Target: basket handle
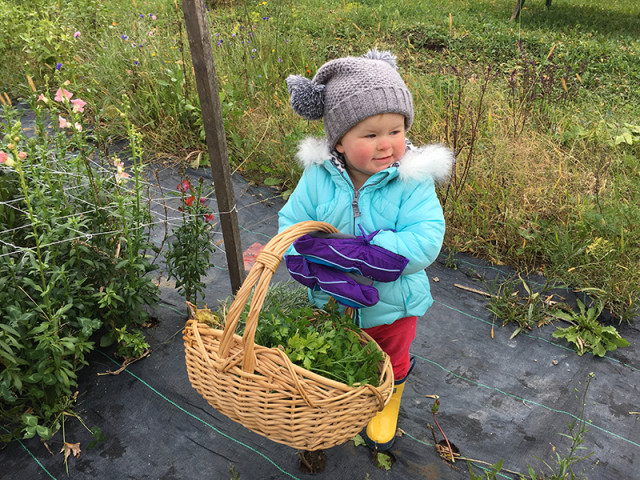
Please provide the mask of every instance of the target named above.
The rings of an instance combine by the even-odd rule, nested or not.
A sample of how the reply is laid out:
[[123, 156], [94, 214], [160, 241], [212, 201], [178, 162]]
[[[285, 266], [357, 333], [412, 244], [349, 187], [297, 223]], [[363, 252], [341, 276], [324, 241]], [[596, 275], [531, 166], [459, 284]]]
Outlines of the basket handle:
[[244, 353], [242, 370], [248, 373], [254, 373], [256, 360], [254, 349], [255, 345], [254, 340], [259, 314], [265, 299], [270, 280], [277, 269], [286, 251], [295, 240], [304, 235], [316, 231], [322, 231], [328, 233], [339, 233], [337, 229], [326, 222], [310, 221], [305, 221], [296, 224], [279, 233], [269, 241], [258, 255], [254, 265], [239, 290], [227, 314], [225, 325], [218, 352], [219, 358], [226, 358], [229, 354], [234, 334], [242, 311], [252, 291], [254, 292], [246, 322], [245, 330], [242, 341]]

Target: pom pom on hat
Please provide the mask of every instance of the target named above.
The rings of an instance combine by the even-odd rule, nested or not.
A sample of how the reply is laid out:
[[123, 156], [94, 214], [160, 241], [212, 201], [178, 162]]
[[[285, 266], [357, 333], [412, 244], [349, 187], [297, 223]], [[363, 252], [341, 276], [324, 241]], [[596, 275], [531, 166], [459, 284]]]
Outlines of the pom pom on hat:
[[299, 75], [291, 75], [286, 80], [290, 97], [290, 102], [294, 112], [308, 120], [318, 120], [322, 118], [324, 113], [324, 107], [325, 85], [316, 83], [316, 82]]
[[396, 56], [392, 55], [389, 51], [385, 51], [381, 52], [376, 49], [370, 49], [363, 57], [373, 60], [381, 60], [386, 62], [397, 71]]

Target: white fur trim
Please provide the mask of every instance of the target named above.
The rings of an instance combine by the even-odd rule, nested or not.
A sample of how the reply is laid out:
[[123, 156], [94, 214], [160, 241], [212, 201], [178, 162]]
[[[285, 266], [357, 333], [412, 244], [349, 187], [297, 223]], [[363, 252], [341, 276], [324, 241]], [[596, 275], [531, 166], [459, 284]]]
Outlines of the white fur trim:
[[451, 177], [455, 160], [453, 152], [447, 147], [441, 144], [432, 144], [413, 150], [409, 150], [400, 161], [398, 171], [400, 179], [404, 181], [413, 180], [423, 181], [429, 178], [433, 179], [435, 183], [446, 183]]
[[315, 164], [321, 164], [331, 157], [328, 145], [325, 139], [313, 137], [307, 137], [300, 142], [298, 146], [298, 151], [296, 155], [298, 160], [305, 169]]

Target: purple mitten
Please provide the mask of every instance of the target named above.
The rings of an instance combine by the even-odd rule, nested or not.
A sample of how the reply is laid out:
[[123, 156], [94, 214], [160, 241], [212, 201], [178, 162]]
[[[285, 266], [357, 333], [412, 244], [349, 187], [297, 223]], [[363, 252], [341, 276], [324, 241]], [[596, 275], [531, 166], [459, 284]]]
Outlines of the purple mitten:
[[310, 289], [321, 290], [335, 298], [341, 304], [355, 308], [369, 307], [376, 304], [379, 298], [377, 289], [371, 285], [371, 280], [356, 274], [342, 271], [323, 265], [310, 262], [302, 256], [296, 255], [285, 256], [286, 266], [293, 278]]
[[410, 260], [402, 256], [389, 251], [383, 248], [369, 243], [377, 233], [358, 237], [340, 234], [326, 234], [319, 232], [314, 232], [303, 236], [296, 240], [293, 244], [297, 252], [305, 257], [311, 262], [326, 265], [347, 272], [355, 272], [371, 279], [382, 282], [391, 282], [397, 280]]

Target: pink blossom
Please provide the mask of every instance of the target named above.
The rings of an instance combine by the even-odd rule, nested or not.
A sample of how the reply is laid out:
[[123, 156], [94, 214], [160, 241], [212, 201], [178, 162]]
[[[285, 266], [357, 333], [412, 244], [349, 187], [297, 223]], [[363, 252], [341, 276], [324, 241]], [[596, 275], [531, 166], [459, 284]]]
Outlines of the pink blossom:
[[44, 94], [40, 94], [37, 100], [38, 102], [42, 101], [46, 103], [48, 102], [48, 100], [45, 96]]
[[17, 156], [20, 160], [24, 160], [28, 157], [27, 156], [26, 152], [22, 151], [20, 151]]
[[74, 34], [74, 38], [78, 38], [81, 34], [81, 32], [77, 31]]
[[59, 88], [56, 93], [54, 100], [58, 102], [62, 102], [65, 97], [68, 101], [72, 98], [73, 94], [65, 89]]
[[3, 164], [8, 167], [13, 167], [15, 163], [13, 159], [9, 157], [7, 153], [2, 151], [0, 151], [0, 164]]
[[189, 181], [190, 180], [184, 179], [181, 184], [180, 183], [177, 187], [177, 190], [181, 192], [185, 192], [191, 188], [191, 185]]
[[71, 100], [70, 104], [73, 104], [73, 111], [76, 112], [84, 112], [84, 107], [87, 103], [81, 99], [77, 99]]
[[123, 172], [117, 172], [115, 176], [117, 183], [121, 183], [127, 180], [130, 176], [130, 174], [126, 172], [122, 171]]
[[77, 122], [74, 125], [75, 128], [78, 132], [82, 132], [82, 128], [83, 129], [81, 124]]
[[59, 128], [69, 128], [73, 125], [72, 124], [68, 122], [65, 118], [59, 115]]
[[130, 176], [130, 174], [124, 171], [124, 165], [122, 161], [118, 158], [116, 156], [113, 163], [117, 170], [115, 177], [117, 183], [122, 183], [126, 181]]

